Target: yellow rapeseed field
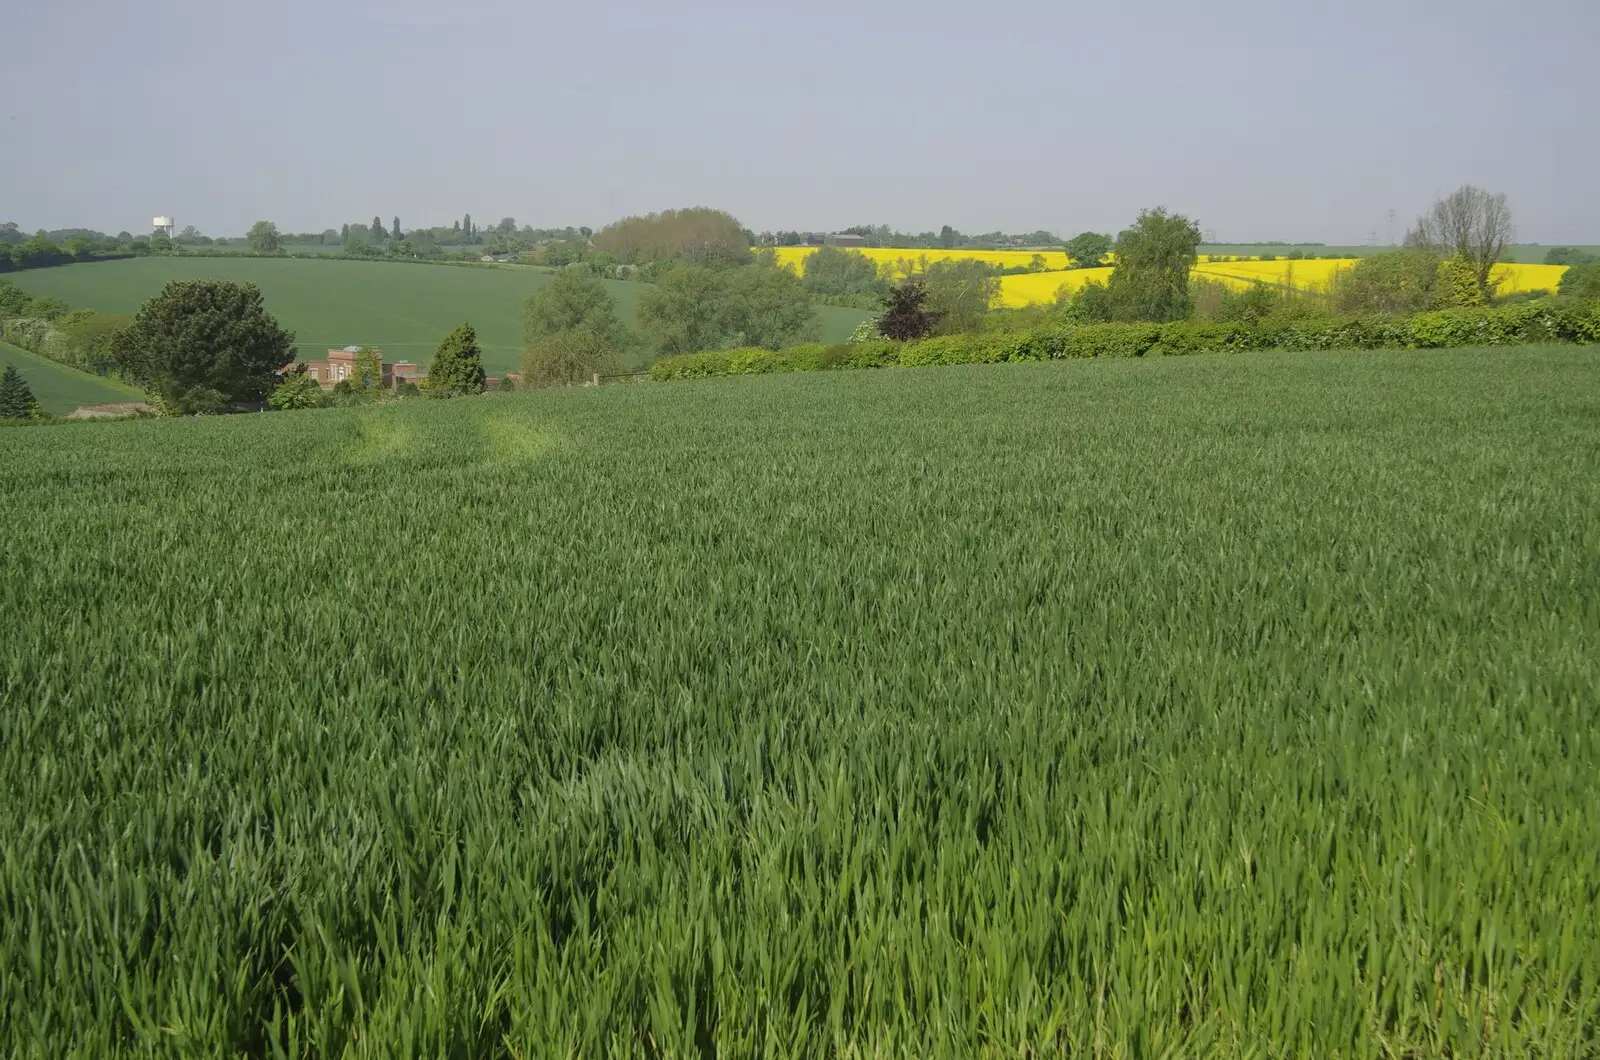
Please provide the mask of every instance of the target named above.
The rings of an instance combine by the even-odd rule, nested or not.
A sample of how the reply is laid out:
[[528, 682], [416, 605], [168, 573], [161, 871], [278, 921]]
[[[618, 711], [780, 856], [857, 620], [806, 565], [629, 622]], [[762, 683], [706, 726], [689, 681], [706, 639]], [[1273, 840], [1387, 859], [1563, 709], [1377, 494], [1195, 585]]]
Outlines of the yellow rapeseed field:
[[[877, 264], [881, 271], [886, 267], [892, 268], [901, 260], [917, 261], [925, 255], [929, 263], [941, 261], [979, 260], [1004, 267], [1029, 267], [1035, 255], [1043, 257], [1048, 270], [1066, 270], [1071, 262], [1064, 252], [1057, 250], [1032, 251], [1028, 250], [914, 249], [888, 248], [847, 248], [864, 255]], [[780, 247], [775, 250], [778, 263], [788, 266], [803, 274], [805, 259], [818, 249], [814, 247]]]
[[[1359, 259], [1337, 259], [1209, 262], [1203, 259], [1193, 270], [1193, 277], [1219, 281], [1234, 289], [1247, 289], [1259, 282], [1281, 287], [1292, 284], [1304, 291], [1326, 291], [1336, 271], [1353, 267]], [[1001, 293], [998, 304], [1008, 309], [1053, 301], [1063, 284], [1073, 291], [1092, 280], [1107, 282], [1112, 269], [1088, 269], [1000, 277]], [[1493, 275], [1499, 280], [1499, 293], [1506, 294], [1538, 290], [1555, 291], [1567, 266], [1508, 263], [1495, 266]]]

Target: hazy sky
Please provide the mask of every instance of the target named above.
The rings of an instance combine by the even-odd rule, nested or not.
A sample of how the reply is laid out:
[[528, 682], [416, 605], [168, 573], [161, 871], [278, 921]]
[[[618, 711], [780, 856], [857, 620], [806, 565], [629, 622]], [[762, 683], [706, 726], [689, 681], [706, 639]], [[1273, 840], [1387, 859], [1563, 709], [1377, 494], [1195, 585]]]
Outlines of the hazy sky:
[[1600, 0], [1366, 0], [1245, 2], [1180, 0], [839, 2], [424, 0], [7, 0], [0, 21], [0, 218], [31, 228], [78, 226], [144, 232], [157, 212], [215, 235], [240, 234], [257, 218], [297, 231], [398, 214], [407, 227], [461, 218], [599, 226], [624, 214], [699, 204], [727, 208], [752, 229], [831, 229], [869, 221], [909, 229], [1117, 231], [1143, 206], [1167, 204], [1226, 240], [1386, 241], [1391, 207], [1397, 234], [1438, 195], [1468, 181], [1508, 193], [1524, 241], [1600, 243], [1600, 129], [1593, 89]]

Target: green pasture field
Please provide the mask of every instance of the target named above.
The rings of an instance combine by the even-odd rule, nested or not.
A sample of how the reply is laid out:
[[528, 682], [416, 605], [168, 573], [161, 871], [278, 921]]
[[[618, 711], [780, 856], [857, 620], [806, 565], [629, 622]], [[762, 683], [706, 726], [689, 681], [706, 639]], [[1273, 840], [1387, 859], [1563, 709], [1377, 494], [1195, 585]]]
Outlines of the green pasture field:
[[[529, 293], [550, 280], [551, 273], [523, 266], [460, 266], [339, 260], [208, 257], [153, 257], [25, 271], [7, 276], [13, 283], [35, 295], [55, 295], [72, 305], [131, 315], [170, 280], [212, 278], [257, 283], [268, 307], [295, 334], [302, 359], [321, 358], [328, 349], [354, 344], [378, 346], [390, 360], [412, 360], [425, 365], [446, 334], [463, 321], [474, 324], [484, 351], [484, 363], [491, 373], [518, 369], [522, 355], [521, 304]], [[824, 305], [818, 308], [827, 341], [843, 342], [869, 313]], [[643, 284], [606, 280], [625, 322], [631, 326]]]
[[[569, 389], [337, 410], [0, 431], [0, 1055], [13, 1056], [1383, 1057], [1592, 1055], [1600, 1029], [1600, 350], [1568, 348], [1234, 356], [862, 371]], [[400, 283], [433, 270], [355, 266]]]
[[43, 411], [51, 415], [64, 416], [80, 406], [144, 400], [142, 393], [131, 387], [68, 367], [30, 353], [0, 341], [0, 368], [14, 364], [34, 395]]
[[[1271, 253], [1282, 259], [1292, 250], [1298, 249], [1307, 254], [1314, 254], [1319, 258], [1358, 258], [1398, 248], [1382, 245], [1345, 245], [1337, 246], [1242, 244], [1204, 244], [1197, 250], [1201, 255], [1255, 257]], [[1572, 244], [1518, 244], [1507, 246], [1502, 260], [1536, 264], [1543, 263], [1550, 250], [1557, 246], [1571, 246], [1600, 255], [1600, 246]]]

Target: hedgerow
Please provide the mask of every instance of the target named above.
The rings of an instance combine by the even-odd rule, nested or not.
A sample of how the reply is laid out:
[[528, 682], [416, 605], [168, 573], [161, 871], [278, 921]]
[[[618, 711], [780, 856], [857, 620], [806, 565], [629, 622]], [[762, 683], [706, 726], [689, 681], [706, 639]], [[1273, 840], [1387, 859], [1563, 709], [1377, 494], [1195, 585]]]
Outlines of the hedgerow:
[[1152, 324], [1051, 325], [1028, 331], [960, 334], [904, 343], [883, 341], [834, 345], [810, 344], [777, 351], [750, 349], [713, 351], [660, 359], [651, 366], [652, 378], [659, 380], [782, 372], [1072, 359], [1186, 355], [1272, 349], [1299, 351], [1334, 349], [1428, 349], [1551, 343], [1600, 343], [1600, 302], [1525, 304], [1497, 308], [1451, 309], [1398, 317], [1267, 319], [1258, 323], [1199, 321]]

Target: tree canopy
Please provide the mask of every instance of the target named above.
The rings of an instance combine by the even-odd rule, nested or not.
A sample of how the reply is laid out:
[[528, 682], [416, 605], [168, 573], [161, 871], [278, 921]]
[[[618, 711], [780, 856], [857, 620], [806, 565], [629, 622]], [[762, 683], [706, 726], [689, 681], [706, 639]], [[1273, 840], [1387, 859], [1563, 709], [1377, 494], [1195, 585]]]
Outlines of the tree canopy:
[[15, 365], [8, 363], [0, 374], [0, 420], [21, 420], [34, 419], [40, 417], [40, 410], [36, 399]]
[[696, 207], [625, 218], [600, 230], [593, 238], [595, 249], [610, 252], [623, 265], [667, 260], [681, 261], [700, 266], [725, 266], [749, 262], [752, 258], [745, 231], [738, 221], [725, 211]]
[[921, 279], [927, 298], [928, 309], [938, 318], [936, 331], [946, 334], [980, 330], [987, 314], [1000, 294], [1000, 281], [990, 266], [981, 261], [969, 259], [940, 261], [929, 264]]
[[426, 380], [426, 389], [429, 397], [448, 397], [483, 393], [486, 377], [474, 328], [468, 323], [463, 323], [442, 341], [429, 365]]
[[819, 297], [838, 297], [881, 296], [887, 292], [888, 284], [881, 278], [876, 264], [860, 252], [833, 246], [822, 246], [806, 258], [802, 283], [806, 290]]
[[1134, 225], [1120, 234], [1116, 245], [1117, 261], [1106, 290], [1116, 320], [1163, 322], [1187, 319], [1193, 308], [1189, 293], [1190, 273], [1197, 261], [1201, 235], [1198, 225], [1182, 215], [1169, 213], [1163, 208], [1142, 211]]
[[585, 330], [594, 334], [598, 340], [616, 352], [628, 345], [626, 329], [617, 314], [615, 302], [604, 282], [585, 267], [570, 267], [559, 270], [550, 282], [529, 295], [523, 304], [523, 331], [525, 344], [530, 346], [547, 337], [564, 331]]
[[897, 341], [909, 341], [925, 338], [933, 332], [938, 323], [938, 315], [926, 307], [928, 293], [920, 280], [907, 280], [891, 289], [884, 299], [884, 312], [878, 321], [878, 330], [883, 337]]
[[1572, 265], [1562, 276], [1559, 287], [1559, 294], [1565, 297], [1600, 300], [1600, 263]]
[[219, 411], [227, 405], [264, 399], [277, 385], [280, 370], [295, 360], [294, 336], [282, 328], [264, 306], [261, 294], [256, 285], [216, 280], [191, 280], [169, 282], [160, 294], [146, 303], [114, 342], [115, 357], [127, 377], [178, 413]]
[[1074, 268], [1093, 268], [1103, 266], [1104, 259], [1112, 247], [1112, 240], [1109, 235], [1086, 231], [1075, 236], [1066, 243], [1065, 250]]
[[263, 220], [257, 222], [252, 226], [247, 234], [247, 244], [252, 251], [259, 253], [274, 253], [280, 249], [280, 233], [273, 222]]
[[653, 346], [664, 356], [720, 348], [724, 317], [722, 310], [723, 284], [716, 271], [698, 266], [680, 266], [670, 270], [640, 297], [637, 313], [640, 324], [649, 335]]

